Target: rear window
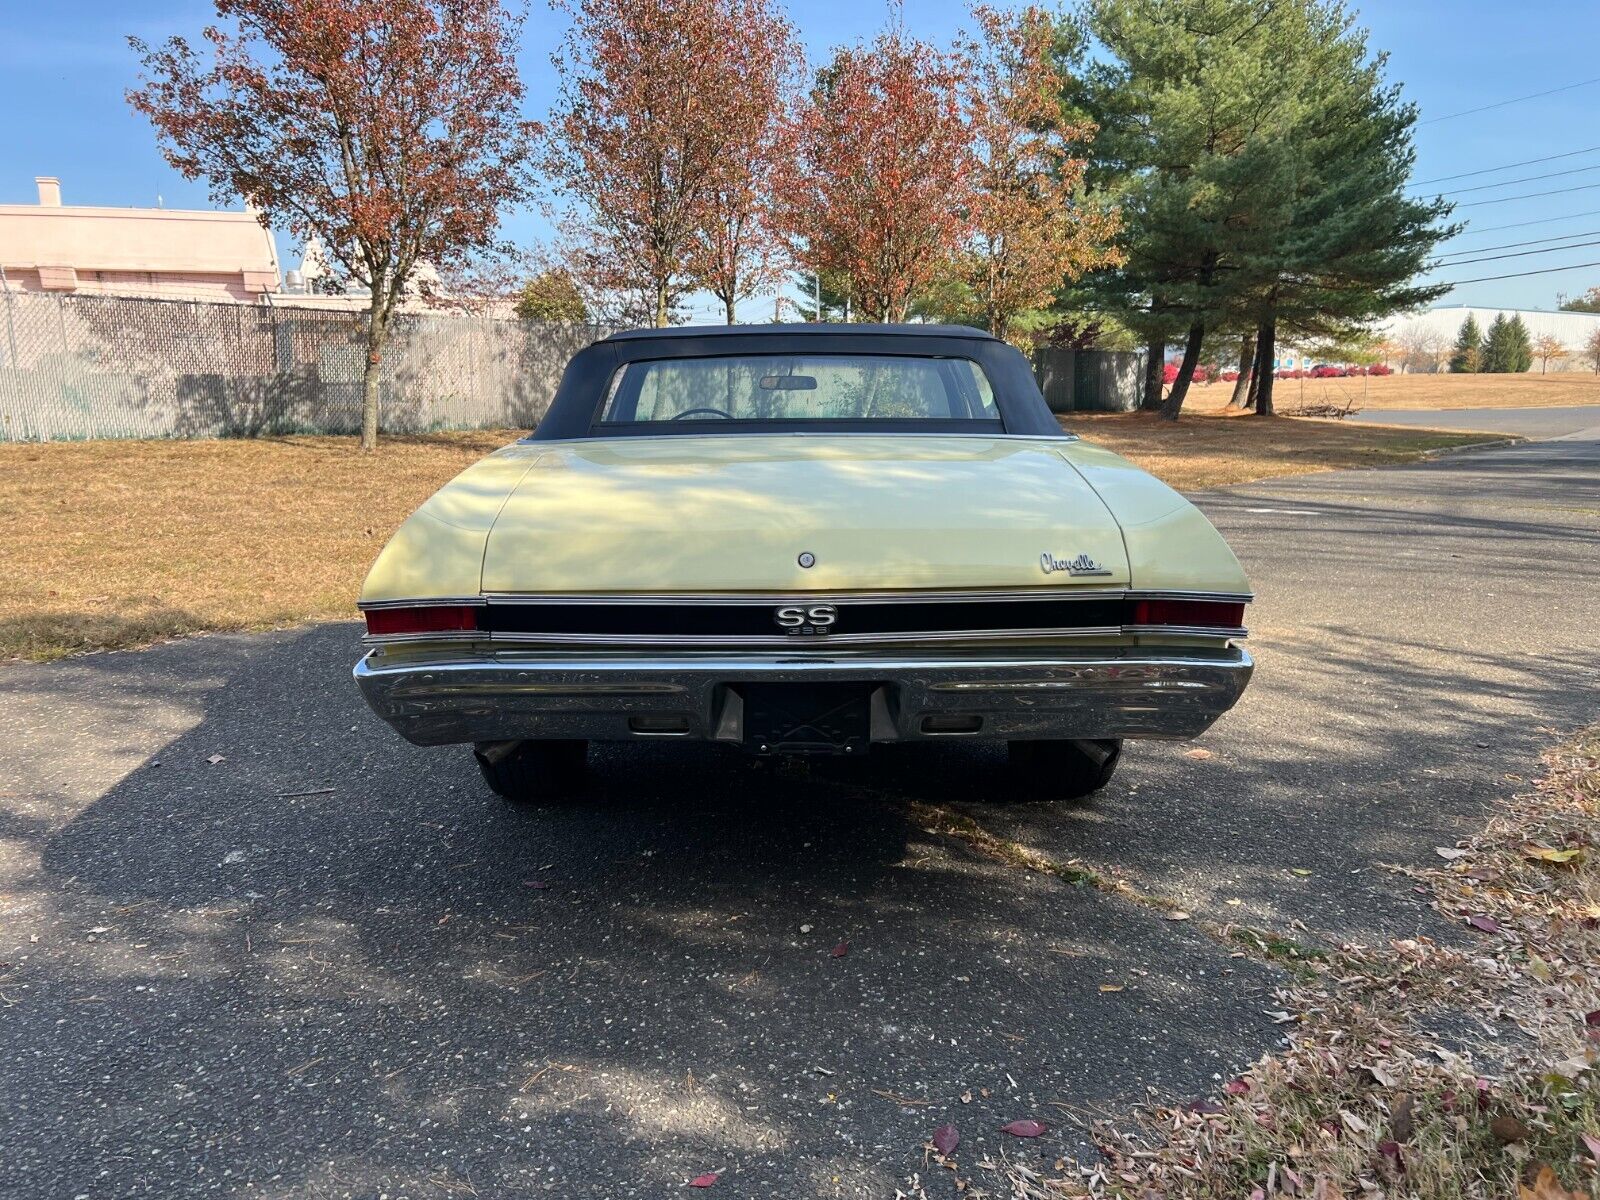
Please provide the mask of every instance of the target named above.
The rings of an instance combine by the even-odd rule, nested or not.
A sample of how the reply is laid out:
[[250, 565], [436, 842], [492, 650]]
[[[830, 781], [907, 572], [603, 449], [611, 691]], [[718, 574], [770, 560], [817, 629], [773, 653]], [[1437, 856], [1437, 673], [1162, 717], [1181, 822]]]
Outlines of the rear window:
[[613, 378], [599, 419], [603, 425], [693, 426], [700, 432], [758, 424], [940, 421], [1000, 429], [1000, 416], [989, 380], [975, 361], [959, 358], [848, 354], [768, 355], [663, 359], [627, 363]]

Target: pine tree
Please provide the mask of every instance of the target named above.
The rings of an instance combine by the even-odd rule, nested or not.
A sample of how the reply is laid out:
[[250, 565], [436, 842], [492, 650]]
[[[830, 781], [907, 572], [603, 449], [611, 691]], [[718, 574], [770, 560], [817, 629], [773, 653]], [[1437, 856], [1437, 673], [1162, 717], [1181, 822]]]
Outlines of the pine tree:
[[[1386, 315], [1424, 305], [1449, 289], [1417, 282], [1440, 241], [1457, 231], [1443, 223], [1451, 208], [1445, 201], [1408, 195], [1416, 111], [1384, 77], [1385, 55], [1370, 53], [1365, 34], [1341, 4], [1327, 0], [1293, 0], [1272, 7], [1270, 21], [1285, 80], [1277, 101], [1288, 129], [1262, 146], [1253, 165], [1260, 179], [1251, 224], [1239, 230], [1240, 244], [1230, 257], [1241, 268], [1233, 286], [1253, 297], [1259, 342], [1271, 352], [1281, 331], [1302, 343], [1347, 340]], [[1272, 376], [1263, 374], [1256, 412], [1272, 415]]]
[[1480, 365], [1482, 336], [1474, 315], [1469, 313], [1464, 320], [1457, 335], [1454, 350], [1450, 359], [1450, 370], [1455, 373], [1473, 373], [1479, 371]]
[[1529, 334], [1525, 324], [1519, 314], [1515, 314], [1508, 323], [1507, 332], [1508, 347], [1507, 370], [1513, 373], [1525, 373], [1531, 369], [1533, 361], [1533, 353]]
[[1065, 98], [1069, 107], [1098, 126], [1085, 179], [1091, 191], [1120, 207], [1125, 263], [1093, 274], [1062, 298], [1067, 308], [1108, 314], [1146, 341], [1148, 367], [1144, 408], [1160, 406], [1161, 369], [1168, 341], [1183, 338], [1185, 357], [1162, 413], [1177, 416], [1208, 330], [1226, 321], [1235, 269], [1225, 258], [1234, 227], [1245, 221], [1256, 191], [1271, 182], [1253, 180], [1245, 158], [1265, 130], [1278, 121], [1277, 106], [1261, 100], [1278, 92], [1279, 55], [1271, 43], [1262, 0], [1089, 0], [1083, 12], [1083, 26], [1062, 31], [1069, 43], [1083, 31], [1092, 39], [1066, 48], [1078, 60]]
[[[1109, 308], [1130, 327], [1147, 326], [1154, 350], [1176, 331], [1186, 334], [1185, 359], [1162, 413], [1176, 417], [1208, 330], [1256, 327], [1258, 354], [1272, 362], [1279, 330], [1300, 340], [1342, 338], [1388, 314], [1424, 304], [1446, 289], [1414, 283], [1439, 241], [1454, 231], [1441, 225], [1449, 205], [1407, 196], [1416, 112], [1384, 78], [1384, 57], [1370, 54], [1364, 34], [1337, 0], [1090, 0], [1085, 22], [1100, 51], [1084, 68], [1080, 102], [1099, 125], [1089, 183], [1106, 188], [1122, 207], [1127, 264], [1097, 276], [1077, 299], [1091, 309]], [[1272, 376], [1261, 374], [1257, 413], [1271, 415]]]
[[1497, 313], [1491, 322], [1485, 335], [1480, 349], [1478, 370], [1483, 373], [1506, 373], [1512, 370], [1514, 351], [1509, 322], [1503, 313]]

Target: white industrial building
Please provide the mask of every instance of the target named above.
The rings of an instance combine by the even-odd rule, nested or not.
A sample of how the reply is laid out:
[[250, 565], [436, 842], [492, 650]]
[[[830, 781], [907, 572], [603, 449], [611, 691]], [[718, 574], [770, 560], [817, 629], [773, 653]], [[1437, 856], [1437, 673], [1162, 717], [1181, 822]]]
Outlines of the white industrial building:
[[[1379, 335], [1398, 351], [1389, 364], [1398, 370], [1406, 359], [1411, 370], [1428, 370], [1427, 359], [1444, 364], [1467, 315], [1474, 316], [1482, 335], [1497, 315], [1521, 317], [1532, 342], [1547, 334], [1559, 339], [1568, 351], [1567, 358], [1550, 360], [1548, 371], [1592, 371], [1593, 367], [1583, 356], [1584, 347], [1600, 328], [1600, 314], [1593, 313], [1470, 306], [1444, 306], [1391, 318], [1379, 327]], [[1537, 358], [1532, 368], [1535, 373], [1542, 369]]]

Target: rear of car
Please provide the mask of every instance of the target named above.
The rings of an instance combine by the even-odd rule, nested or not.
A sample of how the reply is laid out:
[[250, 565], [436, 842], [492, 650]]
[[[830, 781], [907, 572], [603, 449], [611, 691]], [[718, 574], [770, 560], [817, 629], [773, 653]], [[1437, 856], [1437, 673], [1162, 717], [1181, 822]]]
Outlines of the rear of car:
[[1234, 557], [1196, 509], [1142, 472], [1059, 431], [1018, 352], [974, 331], [817, 327], [637, 334], [600, 343], [576, 357], [539, 432], [470, 469], [425, 504], [399, 531], [373, 567], [362, 596], [372, 648], [355, 672], [373, 710], [416, 744], [471, 743], [496, 790], [521, 796], [568, 781], [588, 740], [695, 739], [733, 744], [755, 754], [865, 754], [873, 743], [964, 738], [1004, 739], [1035, 774], [1056, 775], [1065, 795], [1107, 780], [1123, 738], [1196, 736], [1236, 701], [1252, 669], [1239, 641], [1249, 589]]

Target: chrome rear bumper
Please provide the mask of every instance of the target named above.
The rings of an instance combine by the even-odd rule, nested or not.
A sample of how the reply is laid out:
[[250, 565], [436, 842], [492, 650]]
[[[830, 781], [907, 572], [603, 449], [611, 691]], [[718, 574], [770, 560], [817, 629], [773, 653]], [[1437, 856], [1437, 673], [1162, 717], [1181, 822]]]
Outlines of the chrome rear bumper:
[[[671, 654], [646, 658], [595, 654], [389, 647], [369, 652], [353, 670], [368, 705], [407, 740], [422, 745], [538, 739], [633, 740], [668, 737], [736, 742], [743, 741], [741, 684], [853, 682], [871, 685], [871, 741], [892, 741], [962, 736], [1011, 740], [1193, 737], [1205, 730], [1238, 700], [1252, 674], [1252, 659], [1243, 649], [1110, 650], [974, 657], [917, 655], [861, 656]], [[959, 723], [962, 733], [926, 729], [929, 718], [966, 718], [931, 722], [936, 729]]]

